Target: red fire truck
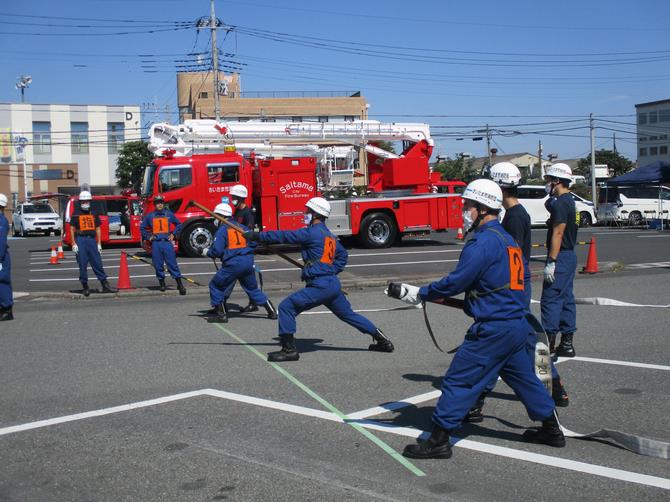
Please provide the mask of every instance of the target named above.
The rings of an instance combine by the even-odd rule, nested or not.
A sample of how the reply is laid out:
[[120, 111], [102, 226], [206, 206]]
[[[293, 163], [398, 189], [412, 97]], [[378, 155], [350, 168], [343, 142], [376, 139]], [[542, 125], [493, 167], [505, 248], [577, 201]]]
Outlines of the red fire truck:
[[[327, 225], [338, 236], [357, 236], [365, 246], [373, 248], [389, 247], [403, 236], [428, 234], [432, 231], [443, 231], [461, 226], [461, 197], [455, 193], [434, 193], [429, 164], [432, 148], [428, 124], [388, 124], [372, 121], [312, 123], [298, 122], [262, 122], [218, 123], [212, 120], [188, 120], [182, 125], [154, 124], [150, 130], [149, 148], [158, 156], [146, 169], [142, 192], [144, 213], [153, 210], [152, 196], [161, 193], [170, 208], [183, 223], [179, 244], [182, 251], [193, 257], [212, 244], [215, 228], [210, 217], [188, 203], [193, 200], [213, 209], [220, 201], [227, 201], [230, 188], [239, 183], [249, 188], [249, 204], [256, 207], [258, 224], [262, 230], [295, 229], [303, 226], [304, 204], [308, 199], [321, 193], [319, 155], [313, 152], [326, 145], [347, 144], [365, 149], [368, 161], [367, 180], [363, 196], [330, 199], [332, 211]], [[403, 152], [398, 155], [375, 146], [374, 141], [403, 141]], [[310, 153], [306, 156], [282, 156], [283, 151], [293, 151], [303, 147]]]

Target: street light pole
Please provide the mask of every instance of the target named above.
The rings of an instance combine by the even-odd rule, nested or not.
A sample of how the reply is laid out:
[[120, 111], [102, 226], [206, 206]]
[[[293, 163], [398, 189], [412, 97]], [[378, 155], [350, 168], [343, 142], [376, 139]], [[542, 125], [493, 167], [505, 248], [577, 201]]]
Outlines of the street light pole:
[[590, 135], [591, 157], [591, 174], [592, 196], [592, 200], [594, 207], [594, 211], [597, 211], [597, 199], [596, 184], [595, 161], [595, 131], [593, 114], [591, 112], [589, 117], [590, 131]]
[[210, 0], [211, 11], [210, 16], [211, 39], [212, 49], [212, 63], [214, 75], [213, 74], [214, 86], [214, 100], [215, 118], [217, 122], [220, 121], [219, 85], [218, 56], [218, 52], [216, 31], [217, 27], [216, 24], [217, 22], [215, 14], [215, 0]]

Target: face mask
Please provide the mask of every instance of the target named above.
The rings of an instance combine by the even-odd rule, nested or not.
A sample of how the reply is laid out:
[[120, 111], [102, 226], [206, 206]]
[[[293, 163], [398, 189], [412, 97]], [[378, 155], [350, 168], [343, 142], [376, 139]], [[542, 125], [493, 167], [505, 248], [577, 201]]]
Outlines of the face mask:
[[232, 205], [236, 207], [239, 205], [240, 201], [240, 200], [234, 197], [232, 201]]
[[463, 231], [466, 233], [471, 229], [473, 224], [474, 224], [474, 220], [471, 215], [471, 210], [469, 209], [465, 209], [467, 210], [463, 210], [462, 216], [463, 220]]
[[545, 186], [545, 192], [550, 195], [551, 195], [554, 187], [552, 183], [551, 182], [547, 182]]
[[306, 213], [304, 216], [304, 223], [305, 225], [309, 225], [311, 223], [313, 215], [310, 213]]
[[90, 208], [90, 204], [81, 203], [81, 209], [85, 211], [88, 211]]

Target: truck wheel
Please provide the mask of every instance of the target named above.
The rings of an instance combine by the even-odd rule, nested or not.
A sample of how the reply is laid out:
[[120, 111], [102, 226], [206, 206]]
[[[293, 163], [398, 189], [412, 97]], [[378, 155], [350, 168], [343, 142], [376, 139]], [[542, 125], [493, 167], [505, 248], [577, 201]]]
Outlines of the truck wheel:
[[183, 252], [188, 256], [192, 257], [201, 256], [202, 250], [213, 245], [216, 229], [212, 222], [204, 221], [198, 221], [193, 223], [181, 232], [180, 241], [180, 245]]
[[584, 211], [583, 211], [581, 212], [580, 213], [580, 227], [590, 227], [592, 224], [592, 220], [591, 216], [588, 212]]
[[391, 246], [394, 242], [398, 233], [395, 222], [392, 217], [384, 213], [373, 213], [365, 216], [361, 223], [361, 226], [359, 238], [364, 246], [370, 248], [385, 248]]

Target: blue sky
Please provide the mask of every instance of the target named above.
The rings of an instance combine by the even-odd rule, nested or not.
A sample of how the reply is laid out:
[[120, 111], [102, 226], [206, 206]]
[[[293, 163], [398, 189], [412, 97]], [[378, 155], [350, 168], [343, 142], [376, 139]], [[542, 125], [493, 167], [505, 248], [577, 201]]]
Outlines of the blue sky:
[[[616, 2], [601, 0], [549, 2], [529, 1], [427, 1], [419, 2], [342, 0], [330, 3], [299, 0], [281, 2], [216, 0], [217, 16], [232, 30], [219, 33], [219, 46], [227, 63], [241, 69], [243, 91], [361, 91], [370, 104], [370, 117], [384, 121], [430, 122], [440, 154], [451, 156], [463, 151], [484, 156], [485, 142], [471, 140], [488, 123], [494, 130], [494, 145], [502, 153], [536, 150], [541, 138], [545, 153], [557, 153], [561, 159], [585, 155], [590, 151], [586, 117], [592, 112], [596, 117], [598, 147], [612, 148], [612, 133], [616, 133], [618, 151], [635, 159], [634, 103], [670, 98], [670, 43], [665, 41], [669, 35], [670, 2], [659, 0]], [[24, 0], [0, 5], [0, 52], [3, 63], [0, 102], [18, 102], [21, 94], [13, 87], [17, 76], [29, 73], [34, 79], [26, 94], [28, 103], [135, 104], [151, 103], [176, 115], [176, 65], [193, 65], [205, 62], [187, 54], [208, 51], [209, 34], [198, 32], [187, 24], [209, 14], [209, 0]], [[145, 122], [155, 117], [145, 113]]]

